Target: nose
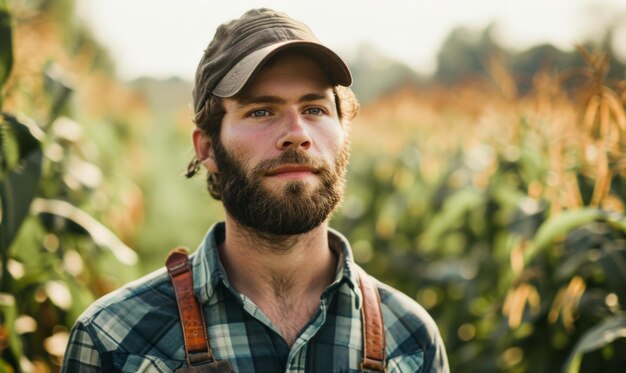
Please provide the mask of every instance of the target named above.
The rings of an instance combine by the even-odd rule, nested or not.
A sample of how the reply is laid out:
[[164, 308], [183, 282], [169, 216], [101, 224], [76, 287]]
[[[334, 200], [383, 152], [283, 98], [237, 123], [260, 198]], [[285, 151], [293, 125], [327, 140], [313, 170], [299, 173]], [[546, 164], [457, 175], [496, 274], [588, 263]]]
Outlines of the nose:
[[297, 110], [291, 110], [285, 114], [285, 128], [284, 133], [282, 133], [277, 142], [277, 147], [281, 150], [285, 150], [291, 147], [301, 147], [305, 150], [311, 148], [312, 140], [306, 128], [306, 124], [299, 114]]

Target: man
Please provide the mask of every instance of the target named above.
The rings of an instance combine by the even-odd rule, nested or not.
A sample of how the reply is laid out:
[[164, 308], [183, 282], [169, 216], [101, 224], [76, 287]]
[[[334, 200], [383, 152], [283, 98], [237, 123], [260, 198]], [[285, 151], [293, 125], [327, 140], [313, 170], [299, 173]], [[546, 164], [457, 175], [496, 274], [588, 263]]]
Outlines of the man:
[[[189, 166], [188, 177], [203, 167], [207, 169], [209, 194], [223, 202], [227, 219], [213, 226], [191, 260], [193, 285], [175, 285], [180, 309], [168, 273], [162, 269], [101, 299], [86, 311], [73, 327], [62, 371], [170, 372], [194, 364], [189, 346], [197, 338], [208, 346], [207, 371], [264, 372], [349, 372], [376, 368], [393, 372], [448, 372], [446, 353], [437, 328], [426, 312], [410, 298], [364, 274], [353, 261], [348, 241], [328, 226], [329, 217], [342, 199], [348, 152], [348, 122], [356, 113], [357, 103], [348, 87], [352, 80], [348, 67], [334, 52], [319, 43], [308, 27], [282, 13], [259, 8], [219, 27], [198, 67], [193, 97], [196, 127], [192, 134], [196, 157]], [[369, 350], [381, 342], [381, 359], [370, 359]], [[187, 318], [197, 303], [200, 317]], [[183, 293], [192, 287], [196, 303]], [[172, 266], [168, 267], [173, 280], [176, 276]]]

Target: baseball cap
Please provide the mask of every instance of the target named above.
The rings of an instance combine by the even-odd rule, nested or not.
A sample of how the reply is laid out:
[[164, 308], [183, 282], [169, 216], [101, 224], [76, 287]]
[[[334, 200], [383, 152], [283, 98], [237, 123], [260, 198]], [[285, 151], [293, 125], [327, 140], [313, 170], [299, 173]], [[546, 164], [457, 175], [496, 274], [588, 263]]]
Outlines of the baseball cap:
[[332, 85], [350, 86], [352, 82], [351, 73], [345, 62], [334, 52], [319, 41], [307, 25], [290, 17], [284, 13], [265, 8], [248, 10], [240, 18], [225, 23], [218, 27], [214, 37], [205, 51], [197, 68], [193, 93], [194, 109], [197, 114], [211, 94], [221, 97], [233, 97], [242, 89], [259, 68], [275, 54], [288, 48], [302, 48], [315, 55], [316, 59], [322, 62]]

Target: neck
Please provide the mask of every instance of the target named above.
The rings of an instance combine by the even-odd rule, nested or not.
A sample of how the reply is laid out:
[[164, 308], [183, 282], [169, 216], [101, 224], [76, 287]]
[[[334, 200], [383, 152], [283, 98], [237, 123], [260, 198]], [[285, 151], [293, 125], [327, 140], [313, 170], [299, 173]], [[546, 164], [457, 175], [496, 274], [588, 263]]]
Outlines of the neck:
[[[273, 236], [252, 231], [227, 216], [226, 223], [225, 241], [220, 248], [220, 255], [231, 284], [237, 291], [251, 299], [279, 328], [288, 343], [293, 343], [301, 327], [306, 324], [319, 307], [320, 295], [334, 280], [337, 259], [328, 246], [328, 227], [326, 222], [309, 232], [291, 236]], [[298, 320], [297, 323], [285, 323], [284, 320]]]
[[334, 278], [336, 266], [336, 259], [328, 244], [328, 228], [326, 222], [309, 232], [297, 235], [281, 236], [258, 232], [242, 226], [232, 219], [227, 217], [225, 241], [220, 249], [221, 258], [232, 284], [236, 289], [244, 294], [251, 293], [261, 293], [266, 296], [268, 292], [282, 294], [289, 291], [308, 292], [319, 289], [324, 290]]

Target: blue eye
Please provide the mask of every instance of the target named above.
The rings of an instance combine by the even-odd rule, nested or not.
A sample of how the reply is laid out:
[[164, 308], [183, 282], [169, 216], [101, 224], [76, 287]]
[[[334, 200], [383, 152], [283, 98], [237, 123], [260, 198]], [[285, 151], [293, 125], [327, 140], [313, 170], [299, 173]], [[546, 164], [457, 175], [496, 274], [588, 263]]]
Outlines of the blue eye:
[[321, 108], [317, 107], [311, 107], [313, 108], [309, 108], [304, 111], [308, 114], [318, 116], [323, 114], [324, 112]]
[[270, 114], [270, 112], [268, 110], [264, 109], [257, 109], [259, 110], [255, 110], [250, 113], [249, 116], [257, 118], [258, 117], [262, 117], [269, 116]]

